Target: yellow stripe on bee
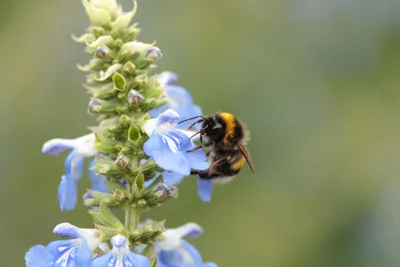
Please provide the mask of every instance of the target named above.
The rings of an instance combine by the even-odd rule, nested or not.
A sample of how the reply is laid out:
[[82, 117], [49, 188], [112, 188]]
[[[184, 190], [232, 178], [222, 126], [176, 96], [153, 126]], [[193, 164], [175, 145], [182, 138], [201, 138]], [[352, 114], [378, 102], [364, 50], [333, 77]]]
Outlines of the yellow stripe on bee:
[[220, 116], [224, 121], [226, 125], [226, 130], [224, 138], [224, 143], [226, 143], [230, 140], [227, 140], [234, 134], [235, 128], [235, 118], [232, 114], [223, 112], [224, 113], [220, 113]]
[[233, 170], [238, 170], [242, 168], [246, 162], [246, 159], [243, 155], [239, 160], [232, 164], [232, 166], [231, 166]]

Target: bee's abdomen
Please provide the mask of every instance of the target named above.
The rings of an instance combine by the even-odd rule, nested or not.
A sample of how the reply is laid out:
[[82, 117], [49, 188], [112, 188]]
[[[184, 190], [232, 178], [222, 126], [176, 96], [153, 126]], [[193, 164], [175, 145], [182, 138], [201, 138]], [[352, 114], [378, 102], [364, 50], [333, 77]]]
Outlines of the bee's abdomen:
[[239, 159], [232, 163], [231, 168], [234, 170], [239, 170], [245, 165], [246, 161], [245, 157], [242, 155]]

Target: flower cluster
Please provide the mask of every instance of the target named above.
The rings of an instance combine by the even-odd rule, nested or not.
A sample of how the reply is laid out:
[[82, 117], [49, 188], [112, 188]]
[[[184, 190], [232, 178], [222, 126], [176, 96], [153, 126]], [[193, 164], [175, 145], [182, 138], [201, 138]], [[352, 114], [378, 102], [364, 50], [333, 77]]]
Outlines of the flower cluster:
[[[140, 267], [216, 267], [215, 263], [204, 263], [198, 251], [182, 238], [199, 236], [203, 231], [196, 223], [189, 223], [175, 229], [165, 229], [164, 222], [153, 221], [140, 224], [140, 213], [178, 197], [177, 185], [194, 169], [203, 170], [210, 167], [202, 150], [187, 152], [195, 147], [193, 136], [195, 132], [186, 129], [187, 124], [177, 122], [202, 114], [201, 108], [194, 103], [190, 94], [185, 88], [175, 85], [178, 78], [174, 73], [164, 72], [150, 77], [149, 73], [155, 66], [155, 62], [162, 57], [161, 50], [153, 44], [140, 43], [136, 38], [140, 30], [136, 24], [130, 25], [138, 7], [135, 1], [132, 11], [124, 12], [116, 0], [81, 0], [91, 23], [86, 33], [73, 39], [86, 45], [86, 52], [93, 56], [89, 63], [78, 68], [88, 73], [85, 86], [91, 95], [87, 111], [98, 118], [98, 126], [90, 128], [91, 132], [74, 139], [53, 139], [43, 144], [42, 153], [55, 156], [66, 150], [70, 151], [65, 161], [65, 172], [62, 176], [58, 190], [58, 198], [61, 211], [73, 210], [79, 202], [78, 181], [87, 173], [92, 185], [83, 196], [83, 204], [89, 208], [89, 214], [93, 217], [94, 228], [80, 228], [69, 223], [62, 223], [56, 226], [53, 233], [68, 238], [51, 242], [47, 246], [39, 245], [33, 247], [26, 253], [25, 260], [28, 267], [62, 266], [69, 267], [131, 266]], [[211, 183], [199, 180], [198, 193], [203, 201], [209, 201], [212, 193]], [[113, 213], [115, 209], [124, 210], [126, 219], [122, 223]], [[85, 157], [90, 159], [89, 168], [85, 172], [84, 165]]]

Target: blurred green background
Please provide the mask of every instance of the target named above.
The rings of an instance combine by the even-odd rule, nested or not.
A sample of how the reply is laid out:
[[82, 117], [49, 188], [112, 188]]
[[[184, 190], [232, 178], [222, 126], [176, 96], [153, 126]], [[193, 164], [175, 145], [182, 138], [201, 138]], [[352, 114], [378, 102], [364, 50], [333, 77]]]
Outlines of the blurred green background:
[[[156, 40], [164, 55], [157, 71], [170, 70], [180, 75], [179, 84], [189, 89], [206, 114], [218, 111], [229, 111], [247, 123], [253, 137], [249, 146], [256, 166], [255, 175], [246, 168], [231, 184], [216, 187], [211, 204], [201, 203], [196, 194], [196, 182], [188, 177], [180, 187], [181, 198], [145, 215], [157, 219], [167, 218], [168, 227], [175, 227], [192, 220], [205, 228], [205, 234], [192, 242], [198, 247], [206, 261], [214, 261], [221, 267], [263, 266], [268, 267], [356, 267], [400, 267], [400, 104], [400, 2], [388, 0], [261, 0], [234, 1], [222, 0], [139, 0], [139, 14], [135, 18], [144, 30], [138, 39], [147, 42]], [[0, 0], [0, 70], [1, 86], [0, 109], [0, 168], [1, 172], [0, 187], [1, 208], [0, 227], [0, 266], [24, 266], [24, 253], [33, 245], [58, 239], [51, 230], [58, 223], [67, 221], [82, 227], [91, 227], [91, 219], [82, 206], [73, 212], [60, 212], [56, 192], [62, 174], [65, 153], [56, 158], [41, 154], [41, 146], [46, 140], [56, 137], [72, 138], [87, 133], [86, 127], [95, 124], [94, 118], [86, 114], [88, 96], [81, 85], [85, 78], [76, 68], [77, 63], [85, 63], [88, 59], [81, 46], [69, 39], [72, 33], [80, 35], [89, 24], [80, 1], [20, 0], [6, 1]], [[82, 193], [89, 179], [82, 179], [79, 186]], [[132, 2], [124, 1], [125, 8], [131, 8]]]

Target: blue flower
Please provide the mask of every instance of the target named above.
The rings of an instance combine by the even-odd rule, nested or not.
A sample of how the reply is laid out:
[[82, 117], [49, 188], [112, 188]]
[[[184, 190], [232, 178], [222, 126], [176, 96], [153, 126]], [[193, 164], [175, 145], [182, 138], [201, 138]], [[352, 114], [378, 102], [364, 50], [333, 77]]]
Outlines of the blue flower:
[[26, 267], [49, 267], [53, 266], [54, 262], [54, 258], [50, 251], [46, 249], [47, 248], [41, 245], [37, 245], [33, 247], [25, 254]]
[[149, 259], [144, 256], [134, 253], [129, 250], [128, 242], [127, 238], [121, 235], [116, 235], [111, 239], [111, 243], [113, 246], [112, 250], [106, 254], [96, 258], [92, 261], [91, 267], [150, 267], [151, 265]]
[[46, 247], [39, 245], [33, 247], [26, 253], [25, 258], [27, 267], [42, 267], [51, 266], [58, 267], [65, 266], [88, 267], [92, 260], [92, 251], [99, 246], [101, 241], [99, 237], [99, 232], [94, 229], [86, 229], [80, 228], [68, 223], [63, 223], [56, 226], [53, 232], [63, 237], [73, 238], [69, 240], [60, 240], [49, 243]]
[[[167, 171], [173, 172], [184, 176], [189, 175], [192, 169], [204, 170], [209, 166], [205, 154], [201, 149], [194, 152], [186, 152], [196, 146], [188, 137], [194, 132], [192, 132], [176, 129], [174, 124], [180, 119], [179, 115], [173, 110], [170, 109], [160, 114], [156, 119], [151, 119], [144, 124], [144, 130], [150, 137], [145, 143], [143, 148], [146, 155], [151, 156], [159, 166]], [[181, 178], [175, 176], [174, 179], [180, 180]]]
[[198, 176], [198, 194], [202, 201], [205, 202], [210, 202], [211, 200], [213, 185], [213, 184], [212, 180], [207, 179], [200, 179]]
[[[202, 115], [202, 111], [200, 107], [194, 104], [193, 100], [189, 92], [185, 88], [178, 86], [173, 85], [177, 80], [178, 78], [176, 74], [169, 72], [164, 72], [158, 75], [158, 80], [161, 86], [165, 87], [164, 96], [169, 99], [169, 103], [150, 111], [149, 113], [152, 118], [155, 118], [163, 112], [169, 109], [175, 110], [180, 116], [182, 120], [197, 116]], [[179, 125], [178, 128], [184, 129], [188, 127], [192, 122], [186, 122]]]
[[62, 176], [58, 191], [58, 196], [61, 210], [71, 210], [75, 208], [77, 201], [77, 181], [83, 176], [84, 158], [94, 156], [97, 152], [95, 149], [95, 138], [94, 134], [90, 134], [74, 139], [53, 139], [47, 142], [43, 145], [42, 152], [45, 154], [56, 156], [61, 152], [65, 150], [72, 150], [65, 160], [65, 169], [66, 173]]
[[217, 265], [213, 263], [203, 263], [202, 257], [195, 247], [188, 242], [182, 239], [184, 237], [196, 237], [202, 234], [203, 232], [202, 228], [198, 225], [194, 223], [189, 223], [175, 229], [170, 229], [166, 230], [163, 234], [165, 240], [156, 243], [155, 246], [157, 250], [158, 267], [217, 267]]

